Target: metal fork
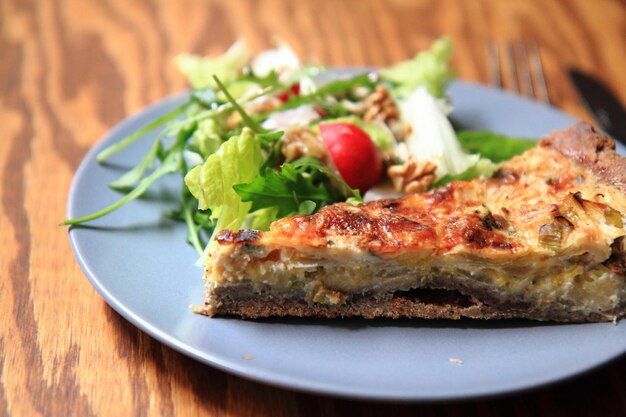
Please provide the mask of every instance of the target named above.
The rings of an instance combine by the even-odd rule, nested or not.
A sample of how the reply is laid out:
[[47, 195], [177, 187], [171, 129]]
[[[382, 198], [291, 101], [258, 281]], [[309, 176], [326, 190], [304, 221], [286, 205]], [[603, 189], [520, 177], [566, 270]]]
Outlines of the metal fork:
[[489, 74], [491, 84], [501, 88], [507, 87], [516, 92], [549, 103], [550, 99], [544, 74], [543, 66], [536, 41], [506, 41], [504, 49], [504, 53], [502, 53], [498, 43], [492, 40], [487, 46], [487, 51]]

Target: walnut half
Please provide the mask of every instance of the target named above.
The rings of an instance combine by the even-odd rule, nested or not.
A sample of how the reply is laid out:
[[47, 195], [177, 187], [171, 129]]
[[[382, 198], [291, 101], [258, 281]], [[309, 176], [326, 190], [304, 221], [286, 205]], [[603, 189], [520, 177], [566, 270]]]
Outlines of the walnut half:
[[399, 111], [397, 106], [386, 87], [379, 85], [372, 94], [369, 95], [365, 100], [365, 108], [367, 109], [364, 115], [364, 120], [369, 121], [379, 119], [386, 123], [388, 123], [393, 120], [397, 119], [399, 115]]
[[281, 146], [281, 151], [287, 162], [292, 161], [301, 157], [310, 157], [318, 159], [325, 163], [329, 158], [326, 148], [320, 138], [308, 128], [294, 128], [287, 131], [282, 139]]
[[427, 190], [436, 178], [435, 172], [436, 168], [435, 164], [431, 162], [418, 162], [412, 156], [407, 161], [400, 165], [393, 165], [388, 168], [387, 173], [396, 191], [403, 191], [407, 193], [416, 193]]

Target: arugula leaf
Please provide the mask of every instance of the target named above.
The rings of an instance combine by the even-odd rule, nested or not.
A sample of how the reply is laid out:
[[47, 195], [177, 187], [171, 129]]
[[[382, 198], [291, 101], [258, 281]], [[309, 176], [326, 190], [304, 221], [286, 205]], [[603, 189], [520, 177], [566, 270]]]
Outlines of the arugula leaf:
[[349, 78], [341, 79], [330, 82], [318, 88], [314, 95], [318, 97], [324, 97], [328, 95], [336, 95], [349, 92], [353, 89], [358, 86], [374, 87], [377, 82], [377, 76], [373, 73], [363, 73]]
[[298, 170], [291, 164], [287, 163], [282, 166], [280, 172], [268, 168], [259, 176], [249, 183], [235, 185], [234, 188], [244, 202], [252, 202], [252, 211], [270, 207], [278, 207], [277, 218], [281, 218], [293, 214], [300, 214], [300, 206], [303, 201], [313, 201], [315, 205], [324, 205], [333, 200], [328, 184], [321, 183], [315, 184], [311, 177], [302, 176], [302, 170]]
[[258, 137], [262, 146], [263, 147], [267, 149], [277, 143], [282, 137], [284, 133], [283, 131], [273, 131], [275, 132], [270, 132], [258, 134]]
[[240, 114], [245, 125], [252, 130], [257, 133], [262, 133], [267, 131], [264, 129], [249, 116], [241, 106], [233, 97], [229, 92], [225, 85], [223, 84], [217, 76], [213, 75], [213, 79], [221, 91], [226, 97], [228, 101], [239, 114]]
[[515, 156], [520, 154], [536, 145], [538, 141], [513, 137], [502, 134], [486, 131], [458, 131], [457, 137], [464, 148], [470, 153], [479, 153], [483, 158], [487, 158], [496, 163], [502, 162], [510, 159]]
[[201, 240], [200, 233], [202, 226], [196, 219], [194, 215], [196, 208], [195, 201], [188, 197], [192, 195], [187, 187], [183, 187], [182, 195], [181, 197], [182, 203], [181, 214], [182, 220], [184, 220], [187, 228], [186, 239], [194, 248], [200, 256], [203, 252], [205, 245]]
[[134, 168], [129, 171], [113, 182], [109, 183], [109, 187], [117, 191], [129, 192], [144, 175], [146, 171], [152, 167], [158, 157], [162, 156], [163, 152], [161, 141], [157, 139], [152, 146], [149, 151]]
[[179, 107], [152, 121], [138, 130], [112, 145], [106, 148], [97, 154], [96, 159], [100, 164], [111, 156], [124, 149], [143, 137], [147, 134], [163, 124], [176, 118], [183, 113], [184, 113], [188, 106], [188, 103], [180, 107]]
[[252, 117], [256, 120], [263, 120], [271, 113], [286, 110], [308, 104], [314, 103], [323, 107], [327, 106], [324, 100], [329, 96], [339, 96], [350, 93], [355, 87], [359, 86], [374, 87], [377, 82], [376, 75], [371, 73], [363, 73], [349, 78], [336, 80], [328, 83], [320, 87], [313, 94], [295, 96], [285, 103], [270, 112], [261, 113]]
[[[165, 136], [174, 136], [181, 130], [185, 130], [189, 129], [189, 126], [195, 126], [195, 124], [200, 123], [208, 118], [215, 118], [231, 112], [234, 108], [233, 103], [229, 102], [221, 104], [215, 102], [210, 105], [210, 108], [194, 112], [190, 114], [186, 114], [184, 119], [170, 123], [162, 133]], [[272, 91], [266, 88], [258, 91], [251, 95], [243, 98], [236, 102], [237, 105], [248, 102], [271, 92]], [[233, 133], [238, 134], [239, 130]], [[194, 99], [192, 102], [198, 100]], [[194, 110], [198, 110], [196, 107]]]
[[352, 190], [339, 178], [341, 188], [337, 189], [331, 184], [330, 179], [337, 181], [338, 175], [334, 175], [316, 160], [309, 158], [302, 158], [292, 163], [284, 163], [279, 172], [268, 167], [258, 176], [248, 183], [237, 184], [233, 188], [244, 202], [252, 202], [251, 211], [272, 207], [277, 207], [276, 218], [281, 218], [289, 215], [300, 214], [309, 214], [326, 205], [345, 200], [350, 194], [357, 198], [361, 198], [357, 190]]
[[162, 162], [152, 173], [141, 180], [135, 188], [119, 200], [107, 207], [97, 212], [81, 217], [72, 219], [68, 219], [62, 222], [62, 225], [75, 225], [96, 219], [108, 214], [116, 210], [126, 203], [141, 196], [156, 180], [165, 175], [173, 173], [181, 170], [184, 163], [183, 154], [184, 145], [189, 135], [189, 132], [181, 132], [173, 146], [167, 152]]
[[267, 168], [271, 168], [279, 166], [282, 157], [281, 153], [281, 149], [280, 140], [283, 137], [284, 133], [283, 131], [277, 131], [275, 132], [258, 134], [260, 140], [261, 146], [265, 151], [267, 156], [261, 167], [260, 171], [264, 171], [266, 167]]
[[327, 168], [319, 159], [308, 157], [302, 157], [292, 162], [293, 166], [299, 167], [312, 168], [333, 180], [335, 186], [341, 194], [341, 199], [352, 199], [353, 204], [362, 202], [362, 197], [359, 190], [350, 188], [340, 175], [336, 172]]

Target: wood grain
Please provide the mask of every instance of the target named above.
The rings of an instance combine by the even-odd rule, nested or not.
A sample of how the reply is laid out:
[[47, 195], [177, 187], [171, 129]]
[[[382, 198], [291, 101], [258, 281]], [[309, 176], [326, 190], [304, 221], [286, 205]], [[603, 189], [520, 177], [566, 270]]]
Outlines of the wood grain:
[[565, 69], [575, 65], [604, 79], [626, 103], [623, 69], [626, 62], [626, 5], [619, 1], [392, 0], [343, 1], [233, 0], [198, 1], [137, 0], [0, 0], [0, 181], [1, 187], [0, 218], [0, 415], [27, 416], [242, 416], [439, 415], [457, 416], [536, 415], [626, 415], [626, 360], [622, 359], [577, 380], [515, 396], [443, 405], [386, 404], [337, 399], [288, 391], [251, 382], [199, 364], [167, 348], [134, 328], [106, 305], [82, 274], [71, 252], [66, 230], [56, 225], [65, 215], [67, 196], [73, 174], [84, 154], [111, 126], [150, 103], [186, 86], [170, 62], [178, 52], [218, 53], [239, 37], [246, 38], [255, 50], [269, 46], [274, 36], [288, 41], [301, 57], [331, 66], [384, 65], [409, 57], [441, 34], [448, 34], [456, 44], [455, 62], [461, 79], [482, 82], [488, 81], [485, 46], [490, 40], [535, 39], [539, 45], [553, 104], [578, 117], [590, 120], [565, 75]]

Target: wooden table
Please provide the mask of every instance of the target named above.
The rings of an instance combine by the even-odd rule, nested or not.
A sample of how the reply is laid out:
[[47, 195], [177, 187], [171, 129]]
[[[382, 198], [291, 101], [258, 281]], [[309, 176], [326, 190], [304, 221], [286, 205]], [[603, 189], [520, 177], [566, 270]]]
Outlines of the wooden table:
[[567, 79], [566, 68], [578, 66], [605, 80], [626, 103], [626, 4], [618, 1], [499, 1], [495, 0], [369, 1], [196, 1], [0, 0], [0, 170], [0, 274], [0, 415], [29, 416], [132, 416], [165, 415], [194, 416], [433, 415], [463, 416], [530, 415], [626, 415], [626, 361], [625, 357], [577, 379], [528, 393], [493, 399], [438, 405], [408, 405], [363, 402], [298, 393], [251, 382], [197, 363], [146, 336], [108, 307], [83, 275], [70, 249], [66, 229], [56, 225], [65, 215], [68, 190], [78, 164], [88, 150], [111, 126], [148, 104], [185, 87], [184, 80], [171, 65], [172, 58], [181, 51], [219, 53], [238, 37], [245, 37], [254, 49], [266, 48], [274, 35], [289, 42], [301, 56], [328, 65], [385, 65], [409, 57], [441, 34], [448, 34], [456, 44], [455, 62], [461, 79], [488, 82], [485, 46], [490, 40], [534, 39], [539, 44], [552, 103], [579, 118], [589, 119]]

